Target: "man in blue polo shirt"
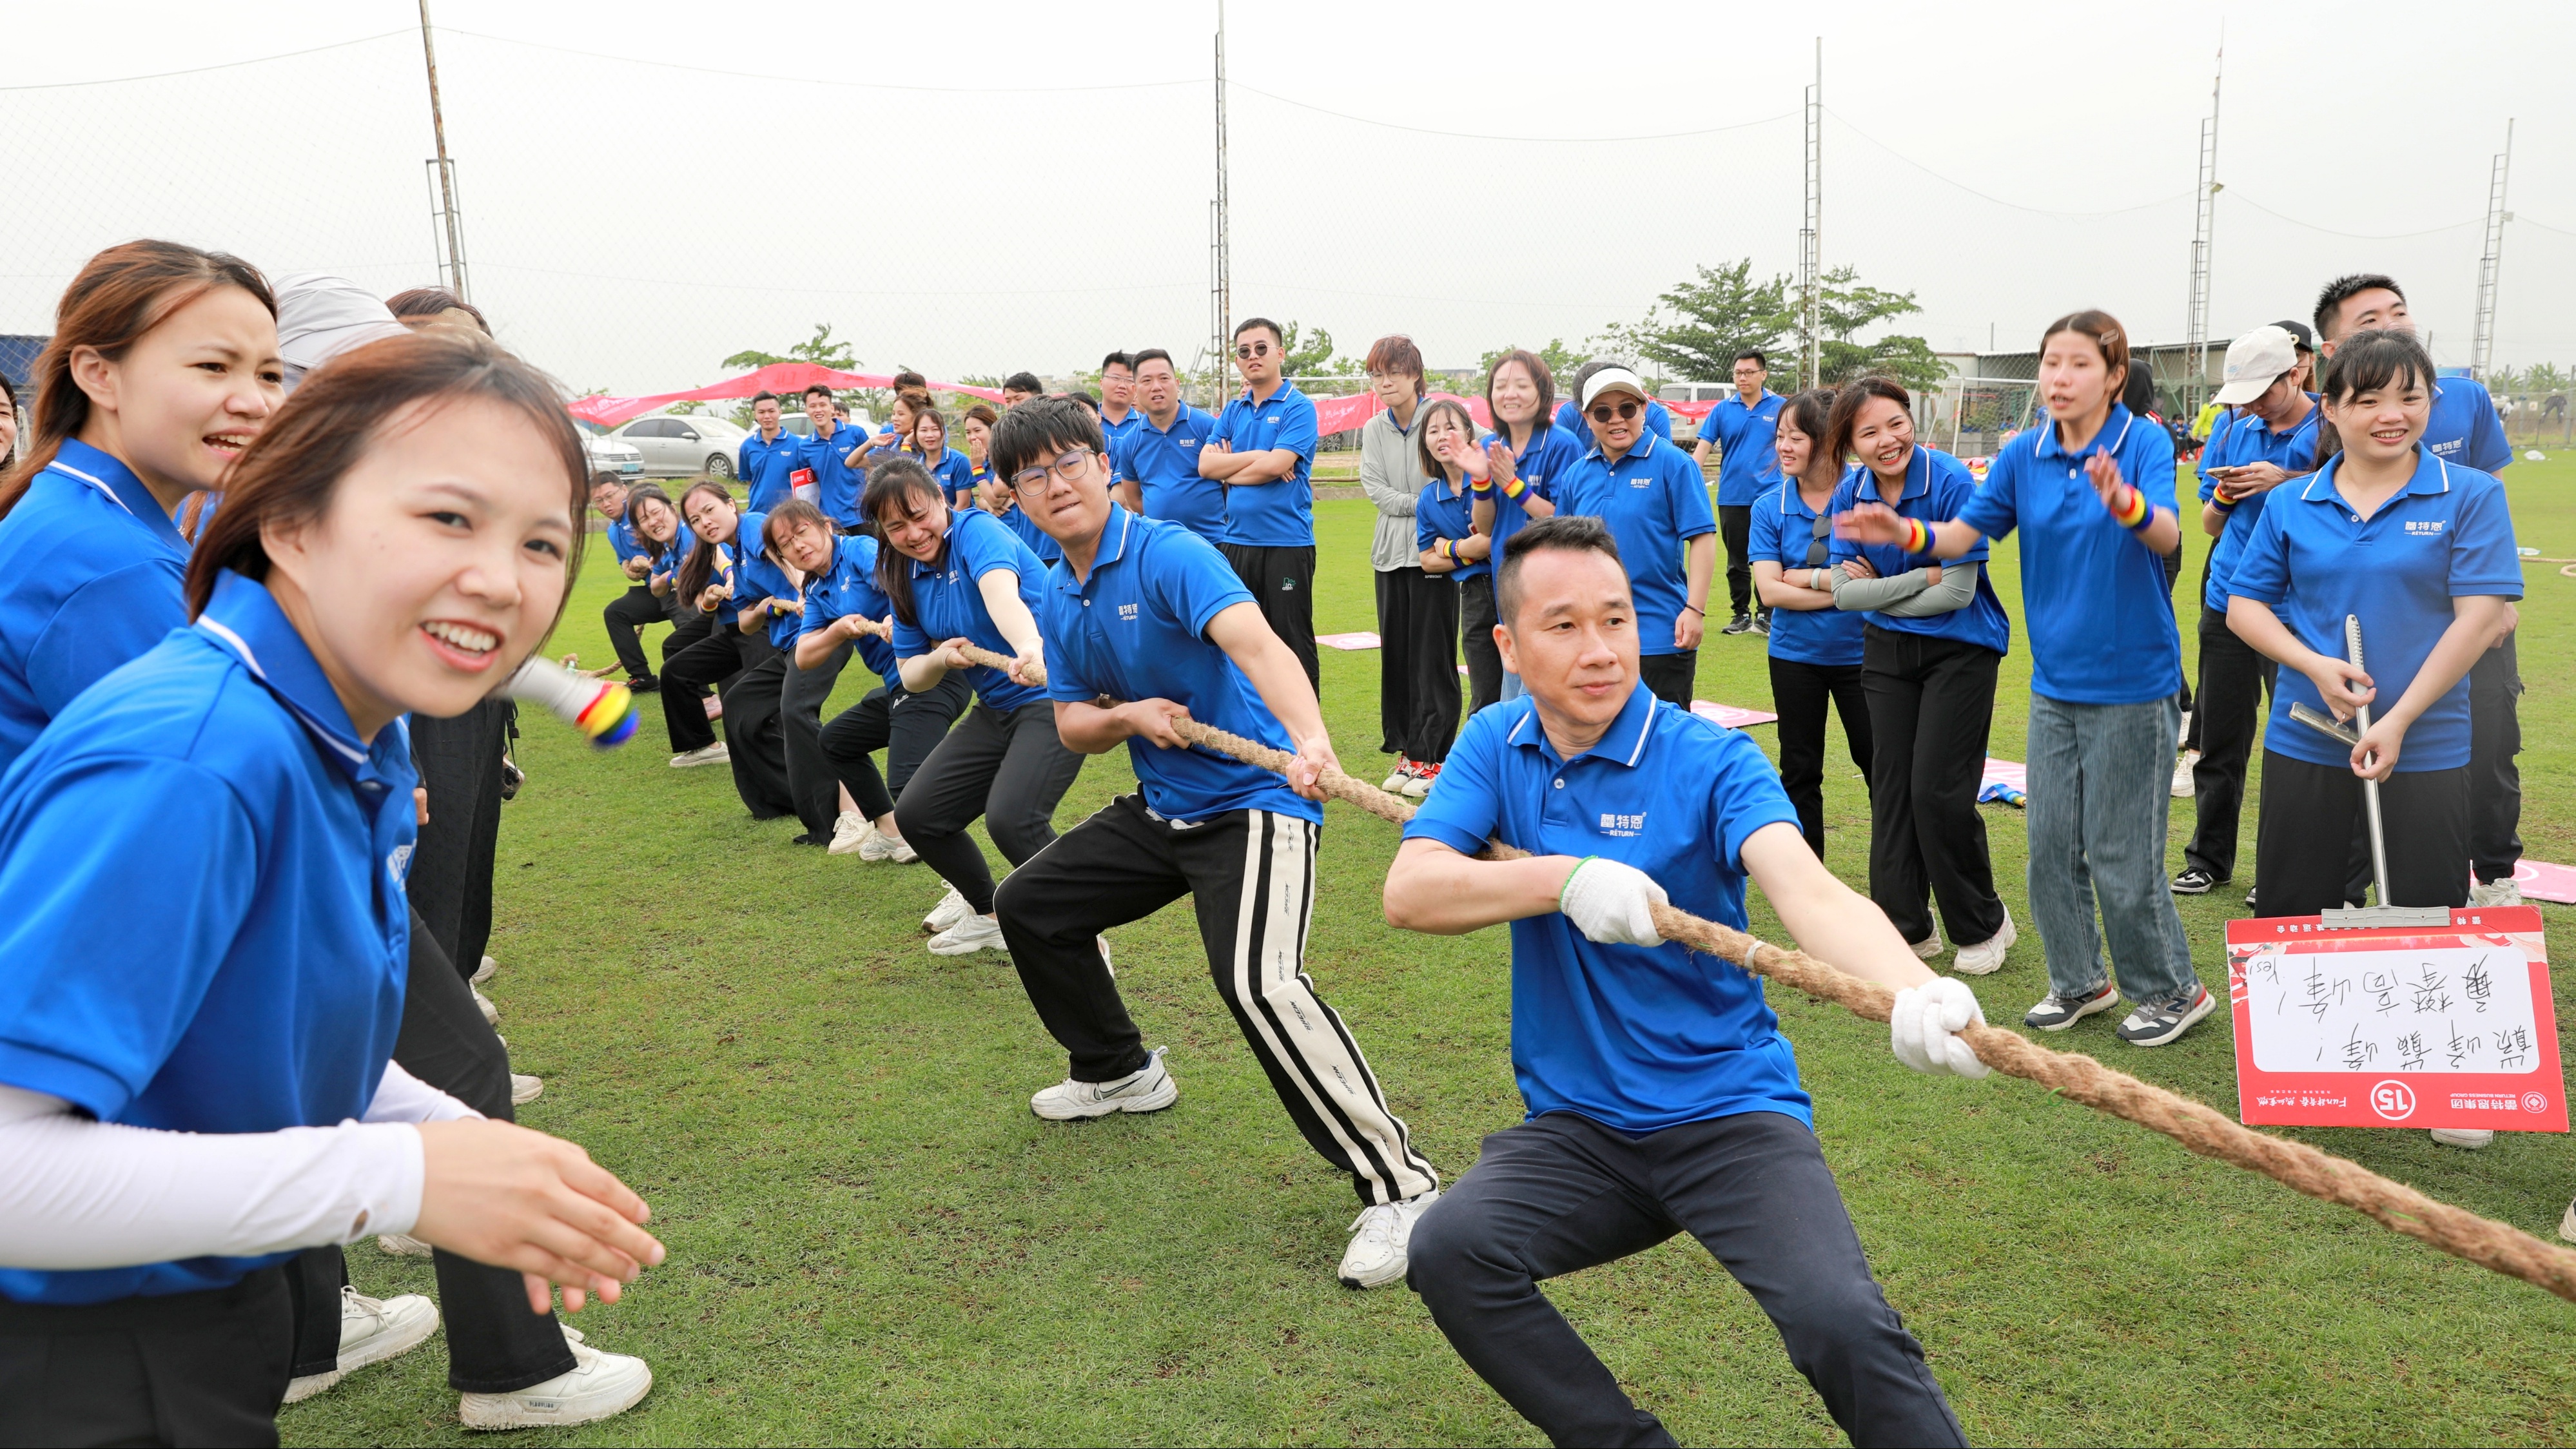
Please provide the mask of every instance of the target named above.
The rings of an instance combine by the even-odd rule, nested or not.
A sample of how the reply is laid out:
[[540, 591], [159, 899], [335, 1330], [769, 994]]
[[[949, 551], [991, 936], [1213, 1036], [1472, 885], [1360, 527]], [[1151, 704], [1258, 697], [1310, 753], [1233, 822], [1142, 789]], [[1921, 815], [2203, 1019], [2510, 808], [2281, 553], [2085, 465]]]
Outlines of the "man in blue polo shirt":
[[[1476, 714], [1451, 752], [1440, 782], [1406, 830], [1383, 895], [1390, 924], [1444, 936], [1510, 923], [1512, 1062], [1529, 1117], [1484, 1139], [1479, 1161], [1425, 1216], [1412, 1237], [1410, 1282], [1466, 1363], [1556, 1444], [1671, 1443], [1540, 1291], [1539, 1281], [1639, 1253], [1681, 1231], [1697, 1237], [1759, 1302], [1836, 1421], [1855, 1444], [1962, 1444], [1962, 1434], [1917, 1345], [1879, 1291], [1813, 1132], [1811, 1103], [1759, 979], [1727, 962], [1660, 939], [1651, 908], [1664, 903], [1742, 930], [1749, 877], [1803, 948], [1855, 975], [1898, 988], [1890, 1045], [1916, 1071], [1986, 1074], [1956, 1033], [1982, 1016], [1966, 983], [1932, 976], [1876, 907], [1831, 875], [1808, 847], [1776, 774], [1751, 740], [1660, 702], [1640, 685], [1637, 616], [1615, 542], [1597, 518], [1566, 514], [1526, 526], [1505, 546], [1498, 600], [1506, 659], [1529, 693]], [[1489, 839], [1531, 853], [1520, 860], [1477, 860]]]
[[776, 394], [764, 390], [753, 397], [752, 408], [757, 430], [745, 437], [737, 450], [736, 477], [749, 491], [747, 507], [759, 512], [792, 494], [788, 475], [803, 466], [803, 440], [782, 428], [782, 405]]
[[1119, 442], [1140, 424], [1141, 414], [1135, 405], [1137, 357], [1123, 350], [1111, 352], [1100, 363], [1100, 393], [1098, 409], [1101, 429], [1111, 454]]
[[1125, 436], [1111, 443], [1111, 463], [1119, 500], [1130, 510], [1185, 527], [1212, 544], [1220, 542], [1224, 526], [1224, 486], [1200, 475], [1197, 456], [1215, 427], [1215, 418], [1183, 401], [1175, 367], [1167, 350], [1152, 347], [1135, 354], [1136, 397], [1141, 406]]
[[[1065, 552], [1049, 573], [1040, 629], [1059, 739], [1072, 750], [1098, 754], [1126, 742], [1141, 794], [1122, 796], [1013, 872], [996, 896], [1001, 930], [1034, 1008], [1071, 1059], [1068, 1079], [1031, 1099], [1036, 1115], [1053, 1121], [1163, 1109], [1179, 1095], [1159, 1049], [1148, 1052], [1122, 1001], [1098, 934], [1191, 896], [1218, 989], [1306, 1141], [1352, 1181], [1364, 1207], [1338, 1273], [1348, 1287], [1378, 1287], [1403, 1277], [1411, 1224], [1437, 1196], [1438, 1175], [1414, 1149], [1344, 1023], [1316, 993], [1301, 964], [1311, 921], [1323, 771], [1339, 770], [1312, 686], [1224, 560], [1196, 534], [1112, 506], [1096, 421], [1072, 400], [1039, 399], [1005, 414], [992, 443], [997, 472], [1022, 480], [1023, 503]], [[1172, 725], [1184, 717], [1295, 755], [1288, 778], [1183, 743]]]
[[1225, 517], [1219, 545], [1273, 630], [1299, 658], [1311, 684], [1320, 690], [1320, 667], [1314, 637], [1312, 595], [1316, 563], [1310, 473], [1318, 438], [1316, 412], [1311, 402], [1282, 375], [1286, 354], [1279, 324], [1258, 316], [1240, 323], [1234, 333], [1236, 361], [1246, 389], [1227, 404], [1198, 457], [1199, 475], [1223, 485]]
[[801, 466], [810, 473], [816, 492], [811, 499], [839, 533], [858, 533], [862, 523], [858, 507], [866, 476], [863, 456], [869, 440], [865, 430], [845, 422], [830, 387], [818, 383], [806, 389], [802, 399], [812, 428], [810, 435], [798, 441]]
[[628, 515], [629, 495], [625, 484], [613, 475], [595, 475], [589, 492], [592, 506], [606, 522], [605, 535], [623, 575], [630, 581], [629, 589], [602, 608], [603, 625], [619, 663], [627, 672], [627, 688], [636, 693], [656, 692], [658, 684], [637, 632], [646, 625], [669, 622], [670, 615], [662, 600], [650, 590], [651, 560], [635, 533]]
[[1752, 503], [1782, 481], [1773, 440], [1784, 399], [1767, 389], [1767, 360], [1760, 350], [1746, 349], [1734, 358], [1731, 371], [1737, 394], [1721, 400], [1702, 422], [1693, 460], [1704, 469], [1712, 442], [1720, 448], [1720, 472], [1716, 513], [1728, 560], [1727, 575], [1732, 613], [1723, 633], [1768, 632], [1769, 610], [1748, 610], [1752, 601], [1750, 533]]
[[1582, 460], [1556, 480], [1558, 514], [1601, 517], [1617, 539], [1634, 588], [1643, 681], [1656, 697], [1689, 708], [1714, 561], [1716, 527], [1704, 475], [1690, 456], [1648, 430], [1641, 415], [1651, 400], [1639, 375], [1621, 366], [1596, 370], [1584, 384], [1581, 405], [1593, 444]]

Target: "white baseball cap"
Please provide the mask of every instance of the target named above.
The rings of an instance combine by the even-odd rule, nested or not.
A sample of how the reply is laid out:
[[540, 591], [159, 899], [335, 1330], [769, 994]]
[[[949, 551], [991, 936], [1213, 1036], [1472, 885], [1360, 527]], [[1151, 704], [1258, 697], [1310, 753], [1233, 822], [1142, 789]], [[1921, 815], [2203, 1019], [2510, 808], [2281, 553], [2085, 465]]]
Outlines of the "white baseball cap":
[[1594, 401], [1610, 392], [1625, 391], [1633, 394], [1643, 402], [1651, 402], [1652, 398], [1641, 378], [1631, 369], [1616, 366], [1604, 368], [1587, 379], [1578, 405], [1580, 410], [1588, 412]]
[[2228, 349], [2224, 367], [2224, 383], [2213, 399], [2223, 405], [2233, 406], [2247, 404], [2267, 390], [2278, 377], [2297, 366], [2297, 342], [2293, 334], [2277, 324], [2257, 327], [2235, 340]]

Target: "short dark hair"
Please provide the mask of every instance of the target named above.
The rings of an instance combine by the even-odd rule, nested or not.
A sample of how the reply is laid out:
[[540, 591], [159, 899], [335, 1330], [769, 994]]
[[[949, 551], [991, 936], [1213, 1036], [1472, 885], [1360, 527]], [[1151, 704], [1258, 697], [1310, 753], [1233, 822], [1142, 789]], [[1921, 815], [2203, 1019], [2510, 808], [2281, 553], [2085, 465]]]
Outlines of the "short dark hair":
[[763, 401], [780, 402], [779, 396], [773, 392], [765, 389], [754, 394], [750, 400], [750, 405], [756, 408], [759, 403]]
[[1411, 375], [1415, 379], [1417, 398], [1427, 394], [1426, 366], [1419, 348], [1409, 336], [1394, 334], [1379, 339], [1371, 345], [1364, 362], [1364, 371], [1373, 374]]
[[1003, 390], [1037, 394], [1043, 393], [1044, 389], [1040, 381], [1033, 373], [1026, 371], [1018, 371], [1004, 379], [1001, 385]]
[[1906, 389], [1894, 379], [1881, 375], [1869, 375], [1847, 384], [1837, 392], [1828, 419], [1826, 442], [1827, 454], [1838, 462], [1850, 455], [1858, 413], [1870, 399], [1883, 399], [1894, 403], [1910, 415], [1911, 399]]
[[927, 390], [928, 380], [918, 371], [903, 369], [894, 374], [891, 380], [891, 388], [898, 392], [913, 390]]
[[1544, 551], [1602, 553], [1624, 569], [1615, 538], [1604, 520], [1592, 515], [1560, 514], [1522, 527], [1505, 543], [1496, 578], [1498, 616], [1506, 627], [1514, 626], [1520, 601], [1520, 573], [1529, 555]]
[[2394, 279], [2383, 274], [2353, 273], [2333, 279], [2321, 290], [2314, 309], [2312, 320], [2317, 336], [2333, 339], [2342, 304], [2360, 292], [2377, 289], [2387, 289], [2404, 301], [2404, 294]]
[[826, 384], [818, 382], [810, 385], [803, 390], [802, 396], [809, 397], [819, 395], [829, 400], [833, 397], [833, 389]]
[[1532, 379], [1538, 393], [1538, 409], [1532, 423], [1533, 442], [1543, 430], [1553, 425], [1556, 401], [1555, 384], [1551, 369], [1542, 356], [1526, 349], [1512, 348], [1498, 356], [1488, 371], [1484, 394], [1495, 431], [1500, 435], [1507, 430], [1494, 408], [1493, 394], [1495, 377], [1503, 365], [1519, 363]]
[[1238, 339], [1247, 331], [1257, 328], [1267, 329], [1272, 333], [1275, 341], [1279, 342], [1283, 349], [1285, 345], [1285, 334], [1279, 323], [1267, 318], [1256, 316], [1240, 321], [1230, 336]]
[[1758, 349], [1749, 348], [1739, 351], [1731, 361], [1738, 362], [1750, 359], [1767, 372], [1767, 359], [1764, 353]]
[[1071, 402], [1088, 409], [1096, 418], [1100, 412], [1100, 404], [1098, 399], [1088, 391], [1075, 390], [1050, 395], [1055, 398]]
[[1104, 374], [1110, 366], [1124, 366], [1132, 375], [1135, 370], [1137, 360], [1134, 355], [1122, 350], [1109, 353], [1101, 360], [1100, 369]]
[[667, 544], [651, 537], [634, 524], [640, 515], [641, 505], [656, 500], [673, 515], [675, 522], [679, 517], [679, 507], [660, 485], [652, 482], [640, 482], [629, 490], [627, 520], [635, 542], [653, 563], [660, 564], [676, 545], [677, 535]]
[[2351, 397], [2402, 382], [2431, 389], [2437, 376], [2436, 367], [2414, 334], [2394, 329], [2369, 329], [2345, 339], [2327, 366], [2321, 389], [2324, 400], [2337, 404]]
[[1099, 454], [1106, 449], [1096, 412], [1072, 397], [1056, 396], [1033, 399], [1006, 412], [995, 426], [989, 449], [989, 476], [1009, 488], [1016, 473], [1052, 460], [1058, 450], [1084, 446]]
[[1153, 360], [1162, 360], [1177, 373], [1177, 366], [1168, 350], [1157, 347], [1144, 349], [1133, 354], [1131, 371], [1139, 371], [1146, 362]]

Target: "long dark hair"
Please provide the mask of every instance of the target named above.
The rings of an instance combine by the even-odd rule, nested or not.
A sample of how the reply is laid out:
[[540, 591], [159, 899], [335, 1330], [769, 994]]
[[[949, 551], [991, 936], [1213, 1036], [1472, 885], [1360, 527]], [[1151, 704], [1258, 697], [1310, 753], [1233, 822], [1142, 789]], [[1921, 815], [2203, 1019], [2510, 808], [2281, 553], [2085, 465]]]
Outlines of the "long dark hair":
[[1777, 422], [1795, 429], [1810, 441], [1810, 468], [1819, 460], [1830, 460], [1833, 472], [1839, 477], [1842, 469], [1840, 457], [1829, 452], [1827, 445], [1832, 411], [1837, 395], [1835, 388], [1820, 387], [1800, 391], [1784, 401]]
[[1509, 428], [1495, 409], [1493, 398], [1494, 379], [1502, 365], [1520, 363], [1536, 385], [1538, 409], [1531, 423], [1531, 441], [1533, 445], [1553, 423], [1556, 406], [1555, 382], [1550, 367], [1541, 356], [1525, 349], [1513, 348], [1500, 355], [1489, 369], [1484, 392], [1494, 432], [1508, 445], [1510, 440]]
[[[878, 527], [882, 541], [884, 517], [889, 510], [899, 509], [907, 516], [926, 501], [945, 507], [948, 501], [940, 485], [917, 459], [899, 455], [872, 468], [861, 504], [862, 516]], [[911, 581], [912, 558], [883, 541], [877, 555], [877, 584], [891, 600], [895, 616], [908, 627], [919, 627]], [[940, 552], [931, 562], [943, 562], [947, 546], [943, 539]]]
[[677, 531], [671, 544], [667, 545], [646, 535], [637, 525], [638, 505], [646, 501], [658, 501], [671, 512], [676, 522], [681, 522], [678, 506], [661, 486], [654, 483], [646, 482], [635, 485], [629, 492], [625, 519], [630, 532], [652, 563], [659, 564], [676, 545]]
[[133, 344], [179, 309], [218, 287], [233, 286], [250, 293], [274, 318], [277, 308], [273, 291], [258, 269], [236, 257], [161, 240], [137, 240], [103, 250], [86, 263], [58, 301], [53, 335], [38, 360], [32, 378], [37, 394], [31, 432], [20, 463], [0, 484], [0, 519], [12, 511], [35, 475], [53, 462], [65, 441], [76, 437], [89, 420], [92, 403], [71, 377], [73, 352], [87, 346], [111, 361], [120, 360]]
[[[675, 584], [683, 598], [694, 604], [698, 596], [708, 585], [714, 572], [717, 550], [722, 546], [715, 540], [700, 533], [695, 539], [694, 546], [681, 565]], [[688, 501], [703, 491], [734, 507], [732, 496], [723, 484], [710, 480], [700, 480], [685, 490], [681, 498], [681, 517], [686, 522], [685, 506]], [[734, 542], [737, 559], [741, 551], [740, 531], [738, 527]]]
[[569, 518], [576, 522], [567, 550], [567, 578], [577, 577], [586, 531], [577, 526], [587, 505], [588, 469], [581, 444], [553, 380], [486, 339], [450, 331], [390, 337], [352, 350], [311, 373], [251, 443], [229, 473], [221, 506], [198, 540], [184, 579], [190, 617], [203, 611], [221, 574], [228, 570], [263, 581], [271, 568], [261, 532], [271, 525], [290, 527], [322, 516], [342, 480], [384, 432], [387, 418], [416, 403], [432, 406], [475, 398], [497, 402], [526, 417], [551, 444], [564, 473]]

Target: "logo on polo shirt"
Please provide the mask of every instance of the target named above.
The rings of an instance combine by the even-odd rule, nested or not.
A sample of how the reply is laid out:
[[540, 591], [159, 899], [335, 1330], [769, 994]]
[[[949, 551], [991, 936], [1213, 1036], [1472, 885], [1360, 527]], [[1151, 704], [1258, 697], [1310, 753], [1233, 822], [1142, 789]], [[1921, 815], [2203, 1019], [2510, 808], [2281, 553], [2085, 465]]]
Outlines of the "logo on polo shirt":
[[1123, 621], [1131, 621], [1139, 618], [1139, 605], [1135, 603], [1123, 603], [1118, 606], [1118, 617]]
[[2465, 446], [2465, 438], [2459, 438], [2429, 445], [2430, 451], [2438, 457], [2447, 458], [2460, 452]]
[[1604, 813], [1599, 816], [1599, 827], [1602, 833], [1622, 837], [1633, 837], [1639, 834], [1645, 822], [1645, 813], [1630, 814]]
[[2444, 520], [2411, 520], [2406, 522], [2404, 531], [2410, 535], [2439, 535], [2444, 529]]
[[407, 871], [416, 847], [411, 843], [406, 843], [395, 848], [388, 856], [386, 862], [390, 879], [396, 887], [403, 886], [407, 879]]

